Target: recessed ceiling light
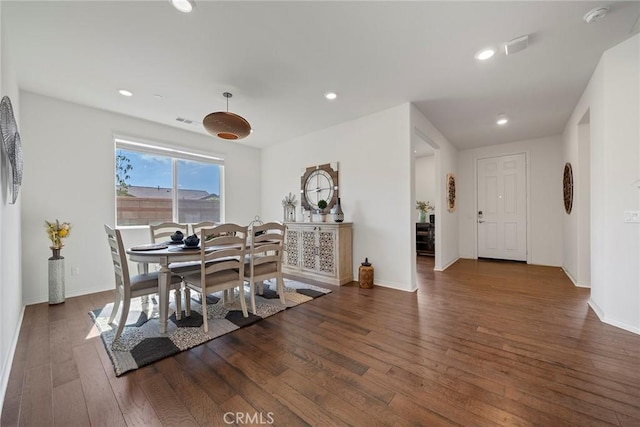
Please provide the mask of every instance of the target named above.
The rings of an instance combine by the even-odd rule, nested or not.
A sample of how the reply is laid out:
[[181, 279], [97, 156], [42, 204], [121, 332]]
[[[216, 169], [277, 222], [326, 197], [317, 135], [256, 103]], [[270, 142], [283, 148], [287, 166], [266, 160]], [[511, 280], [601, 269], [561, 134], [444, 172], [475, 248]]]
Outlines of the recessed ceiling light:
[[329, 100], [333, 100], [337, 98], [337, 94], [334, 92], [329, 92], [325, 94], [325, 98]]
[[171, 0], [171, 5], [179, 11], [184, 13], [188, 13], [192, 11], [194, 6], [194, 2], [191, 0]]
[[497, 118], [497, 119], [496, 123], [501, 126], [503, 126], [507, 124], [508, 123], [508, 119], [505, 114], [500, 114]]
[[583, 18], [585, 22], [590, 23], [592, 23], [604, 17], [608, 12], [608, 7], [598, 7], [591, 10], [585, 14]]
[[124, 89], [121, 89], [117, 92], [120, 94], [127, 97], [131, 97], [133, 94], [133, 93], [129, 91]]
[[484, 48], [479, 51], [475, 54], [475, 58], [482, 61], [486, 60], [490, 58], [495, 54], [496, 50], [493, 48]]

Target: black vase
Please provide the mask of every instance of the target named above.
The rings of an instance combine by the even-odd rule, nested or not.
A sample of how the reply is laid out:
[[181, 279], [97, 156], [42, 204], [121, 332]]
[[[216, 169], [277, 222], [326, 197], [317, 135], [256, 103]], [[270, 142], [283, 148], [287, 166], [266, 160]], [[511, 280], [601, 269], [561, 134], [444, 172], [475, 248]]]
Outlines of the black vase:
[[341, 207], [341, 202], [339, 197], [336, 204], [332, 209], [331, 212], [332, 213], [334, 222], [336, 222], [340, 223], [344, 221], [344, 214]]

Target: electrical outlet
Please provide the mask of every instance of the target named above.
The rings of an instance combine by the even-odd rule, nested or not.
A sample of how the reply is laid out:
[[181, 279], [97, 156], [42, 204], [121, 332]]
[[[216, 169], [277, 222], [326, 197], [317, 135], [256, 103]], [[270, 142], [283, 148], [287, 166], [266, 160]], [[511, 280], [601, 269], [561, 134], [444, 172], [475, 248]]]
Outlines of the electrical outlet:
[[80, 268], [78, 267], [72, 267], [71, 270], [71, 275], [79, 275], [80, 273]]
[[640, 223], [640, 211], [625, 211], [624, 214], [624, 222], [627, 223]]

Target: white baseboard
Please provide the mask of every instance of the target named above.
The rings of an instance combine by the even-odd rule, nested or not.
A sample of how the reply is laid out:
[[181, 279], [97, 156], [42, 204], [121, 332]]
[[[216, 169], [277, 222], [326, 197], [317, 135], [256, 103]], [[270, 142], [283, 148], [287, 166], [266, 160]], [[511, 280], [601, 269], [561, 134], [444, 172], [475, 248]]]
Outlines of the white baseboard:
[[437, 267], [437, 265], [434, 269], [434, 271], [444, 271], [460, 259], [460, 257], [457, 257], [443, 267]]
[[590, 298], [588, 302], [588, 304], [592, 309], [599, 319], [604, 322], [604, 311]]
[[1, 381], [0, 386], [0, 414], [2, 413], [3, 405], [5, 398], [7, 388], [12, 366], [12, 363], [14, 358], [20, 331], [23, 320], [25, 309], [25, 305], [23, 305], [20, 313], [18, 322], [15, 329], [7, 357], [6, 361], [0, 373], [0, 377]]
[[578, 286], [578, 283], [570, 272], [564, 267], [562, 267], [562, 271], [563, 270], [565, 274], [570, 280], [574, 285], [574, 286]]
[[587, 288], [591, 288], [591, 284], [590, 282], [582, 281], [577, 281], [579, 282], [575, 285], [578, 287]]
[[574, 286], [584, 288], [591, 288], [591, 283], [589, 282], [576, 280], [570, 272], [564, 267], [562, 267], [562, 269], [567, 277], [569, 278], [574, 285]]
[[587, 302], [594, 312], [602, 322], [621, 329], [640, 335], [640, 327], [631, 325], [611, 318], [605, 315], [604, 311], [591, 299]]
[[[108, 285], [101, 289], [93, 287], [94, 288], [86, 288], [76, 289], [72, 291], [65, 291], [65, 298], [69, 298], [79, 296], [100, 292], [106, 291], [114, 289], [114, 285]], [[24, 305], [30, 305], [48, 302], [49, 297], [47, 293], [47, 295], [24, 299], [23, 302]]]
[[413, 292], [417, 291], [418, 288], [414, 286], [414, 287], [408, 289], [404, 286], [402, 284], [389, 282], [381, 282], [377, 280], [376, 279], [374, 285], [403, 291], [408, 292]]

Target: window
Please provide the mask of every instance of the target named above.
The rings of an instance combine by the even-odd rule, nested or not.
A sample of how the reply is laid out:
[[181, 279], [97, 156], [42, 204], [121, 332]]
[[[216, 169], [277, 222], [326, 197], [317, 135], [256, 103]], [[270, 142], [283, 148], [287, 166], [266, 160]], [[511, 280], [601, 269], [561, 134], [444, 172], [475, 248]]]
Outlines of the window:
[[116, 139], [115, 157], [116, 226], [128, 226], [145, 225], [166, 221], [185, 223], [194, 223], [202, 221], [221, 222], [223, 218], [221, 204], [221, 185], [224, 167], [222, 159], [183, 151]]

